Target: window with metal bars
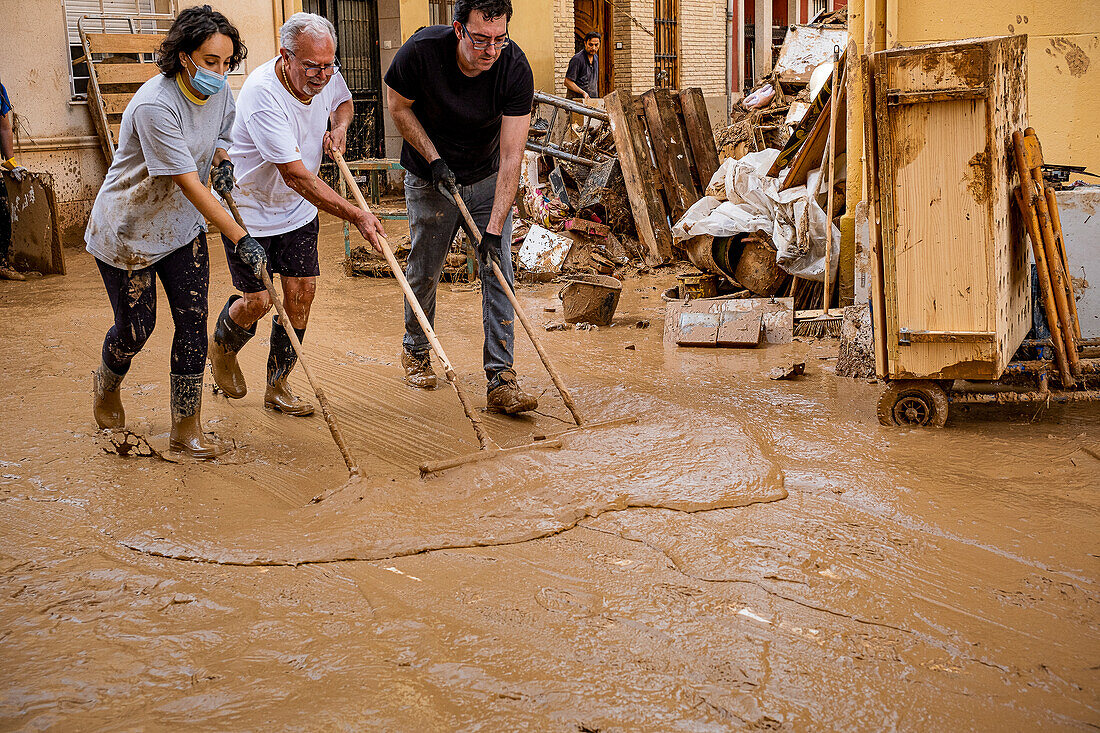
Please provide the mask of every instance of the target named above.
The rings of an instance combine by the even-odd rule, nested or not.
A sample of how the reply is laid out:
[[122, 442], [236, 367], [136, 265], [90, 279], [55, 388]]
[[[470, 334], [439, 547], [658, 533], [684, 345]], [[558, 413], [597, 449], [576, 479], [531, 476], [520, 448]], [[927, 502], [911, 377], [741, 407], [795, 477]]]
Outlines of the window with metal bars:
[[[158, 27], [157, 21], [143, 20], [136, 17], [156, 13], [177, 13], [176, 0], [62, 0], [65, 15], [67, 38], [71, 60], [77, 60], [84, 55], [78, 28], [81, 18], [89, 15], [83, 25], [86, 32], [107, 33], [123, 33], [146, 32], [167, 29], [162, 22]], [[85, 62], [70, 66], [70, 89], [73, 100], [86, 100], [88, 80], [88, 70]], [[146, 60], [152, 60], [152, 54], [146, 54]]]
[[678, 0], [655, 0], [655, 15], [654, 19], [655, 33], [655, 86], [678, 89], [680, 84], [678, 57], [679, 44], [678, 21]]
[[[378, 15], [377, 0], [302, 0], [303, 11], [323, 15], [332, 22], [337, 31], [337, 57], [341, 63], [341, 72], [351, 92], [354, 114], [347, 136], [347, 147], [345, 155], [349, 160], [381, 156], [384, 149], [384, 130], [382, 117], [381, 68], [379, 49]], [[335, 175], [327, 164], [322, 166], [322, 178], [335, 180]]]

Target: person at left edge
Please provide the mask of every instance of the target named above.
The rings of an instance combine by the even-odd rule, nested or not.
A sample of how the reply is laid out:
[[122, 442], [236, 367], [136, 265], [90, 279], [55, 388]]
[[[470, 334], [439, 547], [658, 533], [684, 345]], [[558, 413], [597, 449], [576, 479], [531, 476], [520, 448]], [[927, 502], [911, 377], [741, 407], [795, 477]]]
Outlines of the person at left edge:
[[237, 30], [224, 15], [205, 5], [184, 9], [172, 24], [158, 52], [157, 64], [162, 72], [140, 86], [123, 113], [116, 152], [93, 206], [85, 234], [86, 248], [96, 258], [115, 318], [103, 342], [101, 363], [94, 377], [93, 417], [101, 428], [124, 428], [125, 416], [120, 396], [121, 382], [156, 324], [156, 279], [161, 281], [175, 326], [171, 352], [171, 449], [202, 458], [214, 457], [216, 450], [203, 434], [200, 416], [204, 367], [206, 362], [209, 261], [205, 229], [209, 219], [256, 269], [264, 265], [263, 250], [222, 207], [209, 188], [211, 166], [228, 162], [229, 135], [234, 117], [234, 101], [225, 83], [227, 73], [239, 65], [247, 53]]
[[[380, 221], [370, 212], [352, 205], [317, 176], [323, 153], [344, 152], [347, 129], [353, 118], [351, 95], [338, 67], [335, 29], [328, 20], [316, 14], [296, 13], [280, 29], [280, 54], [250, 73], [239, 94], [231, 154], [238, 171], [236, 201], [246, 226], [269, 254], [269, 271], [281, 274], [285, 309], [299, 339], [303, 339], [320, 269], [318, 258], [318, 208], [352, 223], [378, 252], [385, 232]], [[245, 380], [236, 355], [256, 332], [256, 323], [273, 306], [264, 284], [238, 256], [230, 240], [223, 241], [234, 285], [243, 294], [230, 296], [216, 323], [210, 357], [214, 380], [229, 398], [242, 398], [247, 392]], [[292, 393], [287, 379], [297, 360], [287, 332], [276, 316], [272, 324], [264, 406], [289, 415], [312, 415], [313, 405]]]
[[[27, 169], [18, 163], [14, 157], [14, 141], [13, 120], [14, 114], [4, 85], [0, 81], [0, 158], [0, 167], [7, 171], [17, 182], [21, 182], [27, 175]], [[8, 261], [12, 235], [12, 222], [8, 202], [6, 187], [0, 179], [0, 279], [24, 281], [26, 276], [16, 270]]]

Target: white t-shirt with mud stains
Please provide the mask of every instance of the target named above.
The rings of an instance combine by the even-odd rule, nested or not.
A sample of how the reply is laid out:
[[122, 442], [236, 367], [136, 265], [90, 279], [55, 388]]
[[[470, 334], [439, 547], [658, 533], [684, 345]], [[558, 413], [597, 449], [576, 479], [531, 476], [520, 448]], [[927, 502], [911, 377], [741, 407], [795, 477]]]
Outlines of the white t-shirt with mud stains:
[[236, 120], [232, 132], [233, 146], [229, 151], [235, 167], [237, 190], [235, 199], [249, 233], [255, 236], [274, 236], [292, 231], [312, 221], [318, 211], [314, 205], [286, 185], [276, 165], [301, 159], [306, 169], [316, 174], [321, 165], [323, 137], [328, 128], [330, 113], [352, 97], [341, 74], [337, 72], [307, 106], [298, 100], [279, 82], [276, 70], [277, 56], [250, 73], [238, 95]]
[[228, 86], [202, 101], [189, 97], [176, 79], [161, 74], [144, 83], [127, 106], [122, 116], [118, 148], [103, 184], [96, 197], [85, 233], [86, 250], [105, 264], [130, 271], [148, 267], [193, 240], [207, 226], [204, 218], [170, 176], [196, 171], [202, 183], [207, 184], [214, 152], [218, 148], [229, 149], [235, 106]]

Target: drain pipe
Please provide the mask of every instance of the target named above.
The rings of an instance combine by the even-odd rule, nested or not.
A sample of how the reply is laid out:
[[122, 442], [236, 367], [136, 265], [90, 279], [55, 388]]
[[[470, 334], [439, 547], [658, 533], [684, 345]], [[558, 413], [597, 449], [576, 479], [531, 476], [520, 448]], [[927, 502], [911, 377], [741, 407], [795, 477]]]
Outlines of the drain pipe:
[[727, 0], [726, 15], [726, 44], [725, 87], [727, 94], [727, 114], [726, 125], [729, 121], [732, 117], [733, 101], [733, 82], [734, 76], [733, 72], [734, 56], [733, 31], [734, 15], [734, 0]]

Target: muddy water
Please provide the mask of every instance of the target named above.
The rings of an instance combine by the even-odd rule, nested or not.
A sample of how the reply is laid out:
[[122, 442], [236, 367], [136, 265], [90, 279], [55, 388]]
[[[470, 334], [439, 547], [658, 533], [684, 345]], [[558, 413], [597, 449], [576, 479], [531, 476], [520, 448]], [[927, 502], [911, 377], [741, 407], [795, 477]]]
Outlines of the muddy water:
[[[629, 280], [612, 327], [541, 334], [590, 420], [638, 414], [638, 424], [566, 437], [564, 448], [470, 466], [421, 482], [418, 463], [476, 450], [477, 442], [450, 389], [414, 392], [399, 382], [400, 304], [394, 282], [339, 277], [340, 230], [326, 224], [319, 292], [305, 346], [366, 476], [317, 506], [306, 502], [321, 490], [346, 484], [347, 473], [320, 417], [297, 420], [261, 409], [267, 326], [241, 356], [252, 392], [240, 402], [205, 395], [206, 426], [233, 449], [212, 465], [108, 456], [91, 420], [88, 387], [110, 311], [90, 260], [69, 249], [70, 276], [0, 285], [4, 419], [0, 426], [0, 728], [260, 728], [444, 730], [725, 730], [746, 728], [1088, 728], [1098, 724], [1097, 494], [1100, 474], [1098, 410], [1081, 405], [1042, 412], [957, 411], [944, 432], [886, 430], [873, 418], [878, 386], [833, 378], [834, 349], [801, 343], [754, 352], [675, 350], [661, 345], [662, 291], [671, 275]], [[169, 318], [163, 319], [123, 386], [129, 424], [159, 448], [167, 444]], [[444, 285], [439, 312], [439, 333], [476, 403], [483, 405], [479, 294]], [[491, 434], [508, 446], [565, 426], [568, 417], [530, 347], [517, 337], [517, 365], [524, 385], [540, 395], [540, 414], [520, 419], [484, 416]], [[537, 322], [561, 317], [553, 286], [522, 287], [519, 296]], [[800, 382], [770, 382], [766, 372], [790, 357], [808, 360], [808, 376]], [[214, 257], [213, 305], [230, 293], [222, 261]], [[299, 369], [291, 383], [309, 392]]]

